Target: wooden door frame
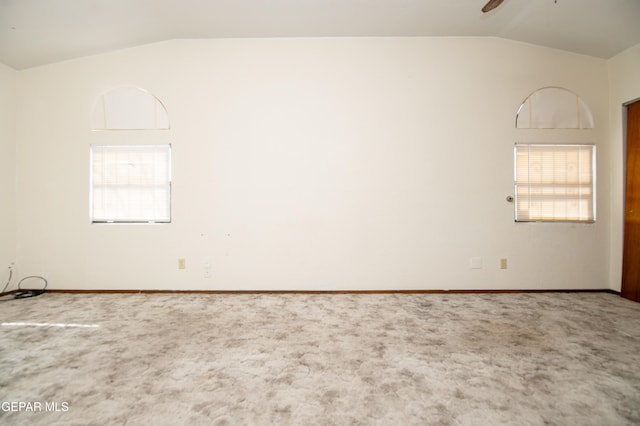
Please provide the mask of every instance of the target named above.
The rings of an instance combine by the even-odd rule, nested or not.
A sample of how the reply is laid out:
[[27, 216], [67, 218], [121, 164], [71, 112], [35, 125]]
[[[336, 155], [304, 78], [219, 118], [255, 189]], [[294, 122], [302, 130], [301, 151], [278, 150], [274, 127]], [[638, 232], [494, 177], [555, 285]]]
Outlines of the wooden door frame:
[[633, 104], [640, 101], [640, 97], [628, 101], [623, 103], [622, 104], [622, 155], [623, 153], [622, 166], [623, 179], [622, 190], [623, 216], [622, 215], [623, 225], [623, 240], [624, 238], [624, 221], [626, 209], [626, 188], [627, 166], [627, 149], [628, 137], [627, 133], [628, 123], [628, 109], [629, 105]]
[[626, 179], [627, 157], [627, 146], [628, 138], [627, 140], [628, 117], [628, 108], [630, 105], [640, 101], [640, 97], [628, 101], [623, 103], [622, 104], [622, 126], [623, 158], [623, 176], [625, 180], [623, 187], [623, 203], [626, 202]]
[[622, 140], [623, 144], [622, 149], [623, 153], [622, 170], [623, 174], [622, 195], [623, 210], [622, 219], [623, 230], [622, 234], [623, 248], [621, 262], [621, 277], [620, 275], [621, 295], [623, 291], [622, 284], [624, 276], [624, 270], [623, 261], [625, 257], [626, 243], [626, 231], [625, 227], [627, 207], [626, 202], [627, 174], [627, 154], [628, 136], [627, 132], [628, 126], [628, 107], [632, 104], [640, 102], [640, 97], [622, 103]]

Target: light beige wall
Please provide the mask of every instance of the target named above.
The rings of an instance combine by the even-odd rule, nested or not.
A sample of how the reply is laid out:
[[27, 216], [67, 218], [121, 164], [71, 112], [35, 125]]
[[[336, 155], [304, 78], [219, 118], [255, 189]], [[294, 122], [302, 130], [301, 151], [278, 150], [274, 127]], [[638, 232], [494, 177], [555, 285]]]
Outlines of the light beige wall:
[[611, 213], [610, 278], [611, 288], [619, 291], [621, 287], [624, 211], [625, 151], [625, 127], [624, 104], [636, 99], [640, 100], [640, 44], [608, 60], [610, 103], [611, 131], [609, 139], [611, 154]]
[[[20, 73], [18, 125], [18, 258], [31, 272], [48, 276], [52, 288], [119, 289], [483, 289], [608, 288], [609, 223], [608, 132], [607, 61], [498, 39], [448, 38], [325, 38], [321, 39], [247, 39], [174, 41], [27, 70]], [[514, 224], [512, 207], [504, 198], [513, 193], [513, 144], [517, 141], [554, 141], [597, 142], [599, 148], [598, 221], [595, 225], [559, 224]], [[89, 224], [89, 144], [145, 140], [173, 143], [173, 223], [166, 226], [98, 226]], [[169, 132], [90, 132], [90, 110], [99, 93], [121, 84], [142, 86], [161, 99], [168, 109], [172, 127]], [[593, 109], [597, 130], [555, 133], [514, 129], [516, 109], [527, 95], [543, 86], [563, 86], [580, 94]], [[470, 257], [482, 257], [483, 269], [469, 269]], [[177, 258], [186, 258], [187, 269], [177, 270]], [[498, 269], [501, 257], [507, 257], [509, 270]], [[204, 278], [204, 264], [211, 263], [211, 279]]]
[[5, 286], [9, 263], [15, 261], [15, 225], [16, 202], [15, 193], [15, 163], [16, 159], [15, 150], [15, 124], [16, 90], [16, 71], [0, 63], [0, 290]]

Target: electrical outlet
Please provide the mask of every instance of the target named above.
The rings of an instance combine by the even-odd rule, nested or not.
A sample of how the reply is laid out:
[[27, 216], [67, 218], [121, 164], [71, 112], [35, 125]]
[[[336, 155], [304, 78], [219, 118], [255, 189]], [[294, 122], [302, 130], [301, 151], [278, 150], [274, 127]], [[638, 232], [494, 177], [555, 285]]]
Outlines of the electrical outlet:
[[185, 269], [186, 267], [186, 260], [183, 258], [179, 258], [178, 261], [178, 269]]
[[505, 258], [501, 258], [500, 261], [500, 269], [507, 269], [507, 259]]
[[210, 262], [205, 262], [203, 266], [204, 278], [209, 279], [211, 278], [212, 266]]
[[474, 257], [470, 259], [470, 268], [473, 269], [482, 269], [482, 258], [480, 257]]

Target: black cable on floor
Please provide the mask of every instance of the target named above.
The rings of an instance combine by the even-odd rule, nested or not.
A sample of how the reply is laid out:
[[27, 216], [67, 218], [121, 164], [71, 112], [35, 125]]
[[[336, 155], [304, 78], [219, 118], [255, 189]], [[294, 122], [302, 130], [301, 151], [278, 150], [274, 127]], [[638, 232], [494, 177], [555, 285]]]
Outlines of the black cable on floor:
[[[0, 302], [12, 300], [29, 298], [38, 296], [44, 293], [47, 287], [48, 283], [44, 277], [40, 276], [32, 275], [34, 276], [28, 276], [23, 278], [19, 281], [17, 286], [18, 288], [16, 292], [12, 294], [5, 296], [12, 296], [8, 298], [0, 298]], [[44, 281], [44, 286], [39, 289], [23, 289], [21, 283], [28, 279], [38, 279]], [[9, 286], [12, 278], [13, 272], [13, 268], [9, 266], [9, 276], [7, 282], [4, 287], [0, 293], [4, 293]]]

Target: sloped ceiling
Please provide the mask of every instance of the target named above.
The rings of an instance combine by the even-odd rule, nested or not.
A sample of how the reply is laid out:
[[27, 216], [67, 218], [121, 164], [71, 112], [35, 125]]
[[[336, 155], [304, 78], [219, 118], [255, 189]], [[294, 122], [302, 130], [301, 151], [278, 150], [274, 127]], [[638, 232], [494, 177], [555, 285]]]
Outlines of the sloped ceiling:
[[487, 14], [480, 11], [486, 0], [0, 0], [0, 62], [18, 70], [155, 42], [180, 38], [279, 37], [410, 36], [476, 36], [499, 37], [604, 58], [609, 58], [640, 42], [640, 0], [505, 0], [502, 6]]

